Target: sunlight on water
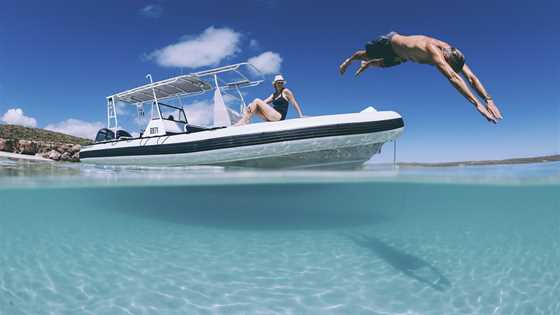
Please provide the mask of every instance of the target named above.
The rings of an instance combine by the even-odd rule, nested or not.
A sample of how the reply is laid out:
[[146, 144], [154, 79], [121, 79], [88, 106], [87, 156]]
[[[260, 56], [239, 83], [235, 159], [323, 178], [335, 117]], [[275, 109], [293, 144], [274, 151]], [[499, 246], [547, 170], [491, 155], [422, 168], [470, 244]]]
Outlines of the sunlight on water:
[[558, 196], [560, 163], [532, 165], [444, 168], [396, 168], [371, 164], [360, 170], [275, 172], [216, 168], [103, 168], [77, 164], [42, 164], [0, 161], [0, 314], [245, 314], [249, 313], [280, 314], [560, 314], [560, 275], [560, 202]]

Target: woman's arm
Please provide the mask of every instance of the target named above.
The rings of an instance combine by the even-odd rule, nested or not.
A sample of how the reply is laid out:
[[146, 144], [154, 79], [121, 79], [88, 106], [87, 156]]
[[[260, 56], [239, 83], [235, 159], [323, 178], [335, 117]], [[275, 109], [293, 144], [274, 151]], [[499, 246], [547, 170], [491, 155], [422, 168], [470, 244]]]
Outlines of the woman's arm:
[[301, 107], [295, 98], [293, 94], [290, 90], [286, 88], [283, 93], [285, 93], [286, 98], [289, 102], [293, 104], [297, 111], [300, 117], [304, 117]]

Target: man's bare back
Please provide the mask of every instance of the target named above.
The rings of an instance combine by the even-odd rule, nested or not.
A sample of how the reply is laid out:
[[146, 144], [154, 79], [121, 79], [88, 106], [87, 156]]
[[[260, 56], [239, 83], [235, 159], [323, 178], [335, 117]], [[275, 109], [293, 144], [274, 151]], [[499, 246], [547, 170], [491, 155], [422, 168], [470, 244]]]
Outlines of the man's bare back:
[[[361, 60], [361, 65], [356, 73], [356, 77], [370, 67], [391, 67], [407, 61], [435, 66], [466, 99], [473, 104], [480, 113], [488, 120], [494, 123], [503, 118], [498, 108], [479, 80], [469, 67], [464, 62], [464, 58], [460, 51], [447, 43], [437, 39], [422, 35], [405, 36], [393, 32], [367, 44], [365, 50], [357, 51], [340, 65], [340, 71], [342, 75], [354, 60]], [[483, 106], [479, 99], [475, 97], [461, 76], [462, 72], [470, 85], [485, 102], [487, 106]]]
[[423, 64], [435, 64], [434, 55], [430, 48], [432, 47], [436, 47], [440, 50], [452, 48], [450, 45], [442, 41], [422, 35], [405, 36], [398, 34], [396, 34], [392, 37], [391, 44], [396, 54], [404, 59]]

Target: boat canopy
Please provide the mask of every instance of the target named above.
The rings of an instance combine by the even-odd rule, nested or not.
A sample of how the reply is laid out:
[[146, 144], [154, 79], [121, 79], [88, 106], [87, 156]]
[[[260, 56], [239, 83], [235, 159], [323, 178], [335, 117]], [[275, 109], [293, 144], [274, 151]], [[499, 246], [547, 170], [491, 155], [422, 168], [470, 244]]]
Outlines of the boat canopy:
[[[246, 67], [255, 74], [261, 76], [259, 70], [249, 63], [240, 63], [237, 64], [204, 71], [178, 76], [155, 82], [109, 96], [108, 99], [112, 99], [115, 103], [120, 101], [134, 104], [148, 101], [159, 100], [203, 94], [218, 87], [222, 90], [237, 89], [259, 85], [264, 80], [250, 80], [248, 74], [242, 72], [241, 67]], [[146, 77], [151, 79], [151, 74]]]
[[113, 97], [116, 102], [120, 101], [130, 103], [140, 103], [154, 100], [154, 94], [159, 100], [163, 100], [180, 96], [197, 94], [212, 90], [213, 88], [209, 83], [204, 81], [197, 77], [190, 75], [183, 75], [172, 78], [148, 84], [126, 91], [114, 95]]

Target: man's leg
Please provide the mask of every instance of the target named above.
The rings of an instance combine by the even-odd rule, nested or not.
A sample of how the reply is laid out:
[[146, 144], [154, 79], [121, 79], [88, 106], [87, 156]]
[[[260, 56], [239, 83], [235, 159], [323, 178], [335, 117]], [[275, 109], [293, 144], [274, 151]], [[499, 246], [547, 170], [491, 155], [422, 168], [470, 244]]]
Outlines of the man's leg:
[[380, 59], [375, 59], [364, 61], [361, 62], [361, 64], [360, 68], [356, 71], [355, 75], [356, 77], [358, 76], [369, 67], [383, 67], [384, 65], [384, 59], [382, 58], [378, 58]]
[[340, 74], [343, 75], [345, 72], [347, 68], [353, 61], [358, 60], [367, 61], [368, 59], [367, 54], [365, 50], [361, 50], [357, 51], [343, 62], [339, 67]]

